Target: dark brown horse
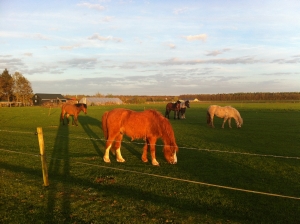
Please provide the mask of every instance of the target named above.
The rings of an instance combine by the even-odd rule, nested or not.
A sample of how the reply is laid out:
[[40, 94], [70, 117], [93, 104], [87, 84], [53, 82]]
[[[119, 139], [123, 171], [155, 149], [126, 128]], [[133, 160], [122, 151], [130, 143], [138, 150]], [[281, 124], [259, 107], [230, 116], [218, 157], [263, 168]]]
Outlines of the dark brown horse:
[[164, 118], [163, 115], [155, 110], [146, 110], [141, 112], [137, 112], [127, 109], [118, 108], [105, 112], [102, 117], [102, 127], [106, 141], [106, 150], [103, 158], [105, 162], [110, 162], [109, 155], [109, 151], [111, 148], [112, 153], [116, 155], [117, 162], [125, 162], [125, 161], [121, 154], [120, 148], [123, 135], [127, 135], [133, 139], [145, 139], [145, 144], [143, 148], [142, 161], [144, 162], [148, 162], [147, 153], [149, 146], [152, 160], [152, 165], [158, 166], [159, 164], [156, 159], [155, 150], [155, 145], [158, 138], [162, 138], [164, 145], [163, 151], [165, 159], [171, 164], [177, 164], [177, 159], [176, 152], [178, 151], [178, 147], [175, 141], [174, 133], [171, 125], [168, 119]]
[[174, 119], [180, 119], [179, 115], [180, 109], [180, 104], [181, 102], [179, 100], [175, 103], [168, 103], [166, 106], [165, 117], [168, 117], [169, 119], [169, 115], [172, 110], [174, 111]]
[[186, 108], [190, 108], [190, 104], [189, 100], [184, 101], [186, 102], [181, 102], [180, 107], [180, 118], [182, 119], [186, 119], [185, 115], [186, 111]]
[[69, 124], [69, 117], [70, 115], [73, 116], [72, 125], [74, 125], [78, 126], [78, 121], [77, 123], [78, 118], [78, 114], [82, 111], [86, 114], [87, 114], [87, 105], [82, 103], [77, 103], [79, 104], [63, 104], [61, 111], [60, 119], [60, 123], [62, 121], [64, 126], [64, 122], [65, 116], [67, 120], [67, 124]]

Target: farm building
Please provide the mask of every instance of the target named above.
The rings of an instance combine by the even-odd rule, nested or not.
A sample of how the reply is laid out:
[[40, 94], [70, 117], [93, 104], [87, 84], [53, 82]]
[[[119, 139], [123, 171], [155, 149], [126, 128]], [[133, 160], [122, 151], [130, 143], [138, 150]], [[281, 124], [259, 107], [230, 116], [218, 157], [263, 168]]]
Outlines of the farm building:
[[114, 104], [123, 104], [123, 102], [118, 98], [106, 98], [90, 97], [86, 97], [82, 98], [79, 102], [80, 103], [84, 103], [88, 105], [89, 106], [97, 105]]
[[32, 98], [33, 104], [36, 105], [42, 105], [46, 103], [54, 103], [58, 104], [64, 102], [66, 102], [66, 98], [64, 97], [60, 94], [54, 94], [40, 93], [36, 93]]

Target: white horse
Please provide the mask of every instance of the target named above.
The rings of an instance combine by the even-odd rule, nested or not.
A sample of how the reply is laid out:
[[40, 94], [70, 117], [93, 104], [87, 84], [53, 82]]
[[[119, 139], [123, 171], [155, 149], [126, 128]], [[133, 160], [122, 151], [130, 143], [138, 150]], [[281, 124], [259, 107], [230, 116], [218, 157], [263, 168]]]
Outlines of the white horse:
[[224, 127], [224, 125], [227, 120], [228, 120], [229, 127], [231, 128], [231, 118], [234, 118], [235, 122], [236, 122], [237, 128], [241, 128], [243, 121], [242, 116], [241, 118], [239, 111], [234, 108], [230, 106], [221, 107], [221, 106], [216, 105], [212, 105], [208, 107], [207, 112], [207, 123], [208, 125], [213, 127], [214, 129], [213, 120], [214, 116], [221, 117], [219, 118], [224, 118], [222, 126], [223, 129]]

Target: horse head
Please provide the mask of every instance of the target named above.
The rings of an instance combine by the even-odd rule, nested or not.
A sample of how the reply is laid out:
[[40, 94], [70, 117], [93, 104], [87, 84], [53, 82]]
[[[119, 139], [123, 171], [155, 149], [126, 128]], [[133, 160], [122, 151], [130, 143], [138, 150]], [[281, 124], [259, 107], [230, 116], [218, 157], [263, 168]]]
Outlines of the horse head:
[[239, 116], [237, 120], [236, 119], [237, 128], [241, 128], [243, 123], [243, 119]]
[[177, 146], [174, 134], [174, 132], [171, 125], [167, 119], [163, 118], [162, 117], [161, 121], [163, 132], [162, 138], [164, 143], [164, 147], [163, 150], [164, 156], [167, 162], [171, 164], [176, 164], [177, 162], [177, 157], [176, 152], [178, 152], [178, 146]]
[[87, 105], [85, 104], [81, 104], [81, 108], [84, 113], [87, 114]]
[[174, 142], [173, 145], [165, 145], [163, 150], [165, 159], [166, 159], [168, 163], [172, 164], [176, 164], [177, 162], [177, 157], [176, 152], [178, 151], [178, 147]]
[[188, 108], [190, 108], [190, 103], [188, 99], [186, 102], [185, 100], [185, 106]]

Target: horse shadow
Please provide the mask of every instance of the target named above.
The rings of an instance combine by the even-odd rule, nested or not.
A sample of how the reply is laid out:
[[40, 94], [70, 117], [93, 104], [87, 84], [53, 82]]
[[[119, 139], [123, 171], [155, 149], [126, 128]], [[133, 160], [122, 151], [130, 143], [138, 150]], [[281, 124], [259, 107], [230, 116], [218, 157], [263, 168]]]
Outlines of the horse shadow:
[[[100, 128], [101, 130], [102, 124], [99, 120], [87, 115], [85, 116], [80, 116], [78, 119], [78, 121], [81, 125], [85, 132], [89, 137], [90, 138], [94, 148], [98, 155], [102, 157], [104, 156], [103, 152], [100, 149], [97, 143], [98, 142], [94, 139], [98, 140], [102, 138], [103, 139], [105, 138], [102, 136], [100, 136], [90, 127], [95, 126], [96, 126]], [[103, 140], [104, 141], [100, 141], [99, 140], [105, 148], [105, 141]], [[102, 130], [99, 132], [102, 133]]]
[[[128, 152], [129, 152], [138, 159], [141, 160], [143, 148], [145, 143], [145, 141], [138, 140], [138, 141], [131, 142], [129, 137], [125, 136], [123, 136], [122, 144], [121, 147], [121, 151], [122, 149], [122, 148], [128, 150]], [[140, 148], [138, 152], [133, 145], [140, 145], [137, 147], [141, 147]]]

